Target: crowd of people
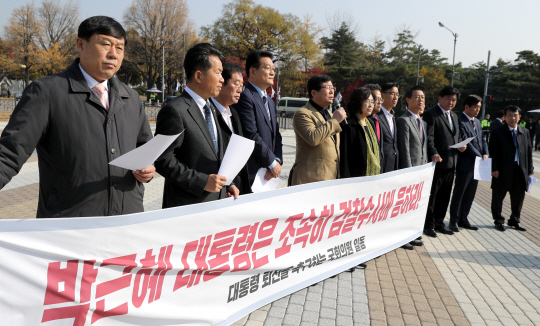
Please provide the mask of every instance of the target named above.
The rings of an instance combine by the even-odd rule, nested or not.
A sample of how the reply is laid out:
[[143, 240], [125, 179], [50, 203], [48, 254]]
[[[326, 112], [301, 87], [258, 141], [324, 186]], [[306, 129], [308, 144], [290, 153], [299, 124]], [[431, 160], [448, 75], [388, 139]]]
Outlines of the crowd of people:
[[[152, 134], [139, 94], [114, 77], [121, 65], [128, 41], [126, 32], [117, 21], [104, 15], [85, 19], [79, 26], [76, 44], [80, 55], [65, 72], [35, 80], [27, 87], [0, 139], [0, 188], [4, 187], [19, 171], [35, 148], [38, 152], [40, 178], [37, 218], [119, 215], [143, 211], [144, 183], [151, 182], [156, 171], [165, 178], [163, 208], [206, 202], [250, 193], [252, 184], [259, 169], [265, 169], [265, 180], [280, 177], [283, 163], [282, 143], [275, 104], [265, 91], [274, 83], [275, 71], [272, 52], [253, 50], [247, 56], [245, 67], [248, 83], [244, 85], [244, 69], [233, 63], [226, 63], [220, 51], [209, 43], [196, 44], [187, 51], [184, 61], [187, 83], [184, 92], [161, 109], [156, 119], [156, 134], [169, 135], [181, 134], [150, 167], [137, 171], [128, 171], [107, 163], [152, 139]], [[496, 229], [504, 231], [504, 218], [501, 214], [503, 198], [510, 191], [512, 213], [507, 224], [517, 230], [526, 231], [520, 224], [520, 214], [529, 177], [533, 172], [531, 130], [520, 125], [521, 109], [510, 105], [489, 126], [489, 137], [485, 136], [487, 127], [477, 119], [482, 99], [475, 95], [467, 95], [463, 102], [463, 113], [459, 116], [453, 111], [460, 96], [459, 90], [448, 85], [440, 91], [437, 104], [425, 111], [425, 88], [417, 85], [407, 90], [404, 95], [408, 110], [398, 118], [395, 109], [400, 98], [400, 89], [396, 83], [372, 84], [354, 90], [344, 108], [334, 105], [336, 90], [329, 75], [317, 75], [307, 81], [309, 101], [292, 117], [296, 140], [296, 159], [289, 175], [289, 186], [333, 179], [370, 176], [434, 162], [435, 170], [424, 227], [425, 236], [437, 237], [437, 233], [451, 235], [462, 229], [478, 230], [467, 220], [479, 181], [473, 179], [474, 159], [492, 157], [492, 212]], [[233, 133], [255, 141], [254, 150], [245, 167], [231, 182], [217, 173]], [[403, 247], [409, 249], [422, 244], [419, 237]], [[450, 147], [468, 138], [474, 138], [467, 145], [457, 148]], [[450, 203], [450, 218], [448, 227], [443, 223]]]

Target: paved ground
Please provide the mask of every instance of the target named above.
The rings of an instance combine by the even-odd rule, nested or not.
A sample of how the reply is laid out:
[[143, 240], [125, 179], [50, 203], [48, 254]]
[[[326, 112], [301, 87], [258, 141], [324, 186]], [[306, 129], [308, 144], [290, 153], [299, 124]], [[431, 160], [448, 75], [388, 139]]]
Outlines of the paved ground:
[[[278, 300], [254, 312], [235, 323], [235, 325], [463, 325], [540, 325], [540, 222], [537, 218], [540, 207], [540, 186], [534, 186], [532, 192], [526, 196], [521, 223], [529, 230], [522, 233], [508, 228], [504, 233], [494, 230], [490, 210], [491, 193], [489, 182], [481, 182], [470, 215], [471, 222], [481, 228], [477, 231], [462, 230], [454, 236], [439, 235], [435, 240], [424, 236], [424, 246], [411, 251], [398, 249], [369, 262], [366, 269], [343, 273]], [[0, 218], [34, 218], [37, 204], [38, 188], [37, 156], [32, 155], [20, 172], [0, 193]], [[146, 188], [144, 205], [146, 210], [160, 209], [163, 184], [163, 177], [157, 176]], [[291, 130], [284, 130], [283, 135], [285, 163], [283, 177], [285, 181], [294, 160], [295, 140]], [[535, 154], [535, 169], [540, 172], [540, 154]], [[507, 197], [504, 206], [504, 215], [509, 216], [509, 201]], [[1, 130], [5, 123], [0, 123]], [[540, 180], [540, 173], [535, 174]]]

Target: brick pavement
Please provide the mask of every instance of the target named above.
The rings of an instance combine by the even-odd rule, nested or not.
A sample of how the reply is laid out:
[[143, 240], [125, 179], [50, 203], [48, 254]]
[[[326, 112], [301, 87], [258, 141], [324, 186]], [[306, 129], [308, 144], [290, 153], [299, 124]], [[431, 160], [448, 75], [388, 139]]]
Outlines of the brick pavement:
[[[529, 231], [521, 232], [509, 229], [504, 233], [494, 230], [490, 210], [491, 193], [489, 182], [480, 182], [470, 217], [471, 222], [481, 228], [477, 231], [462, 230], [454, 236], [439, 235], [436, 239], [423, 237], [425, 246], [409, 251], [400, 248], [370, 261], [366, 269], [340, 273], [337, 277], [328, 279], [284, 297], [242, 318], [234, 325], [540, 325], [540, 222], [536, 218], [540, 209], [540, 184], [535, 185], [531, 193], [526, 196], [522, 217], [522, 223]], [[37, 155], [32, 155], [16, 177], [0, 193], [0, 218], [34, 218], [37, 206], [38, 186]], [[145, 210], [160, 209], [164, 179], [157, 174], [153, 181], [146, 185], [144, 202]], [[293, 130], [284, 130], [283, 135], [285, 163], [283, 167], [282, 186], [294, 161], [295, 143]], [[509, 216], [509, 198], [504, 203], [503, 215]], [[535, 154], [535, 166], [540, 172], [540, 155]], [[540, 178], [540, 173], [535, 173], [536, 178]]]

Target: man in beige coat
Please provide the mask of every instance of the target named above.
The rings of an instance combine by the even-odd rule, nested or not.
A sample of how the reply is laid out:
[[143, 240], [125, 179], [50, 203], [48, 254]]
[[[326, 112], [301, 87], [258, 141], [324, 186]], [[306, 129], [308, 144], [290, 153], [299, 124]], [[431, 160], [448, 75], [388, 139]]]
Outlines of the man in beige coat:
[[341, 132], [340, 122], [347, 118], [344, 108], [339, 108], [332, 115], [327, 108], [333, 102], [335, 90], [330, 77], [326, 75], [316, 75], [309, 80], [307, 86], [310, 99], [307, 104], [296, 112], [293, 118], [293, 126], [296, 137], [296, 159], [289, 177], [289, 185], [293, 186], [308, 183], [335, 179], [339, 178], [339, 132]]

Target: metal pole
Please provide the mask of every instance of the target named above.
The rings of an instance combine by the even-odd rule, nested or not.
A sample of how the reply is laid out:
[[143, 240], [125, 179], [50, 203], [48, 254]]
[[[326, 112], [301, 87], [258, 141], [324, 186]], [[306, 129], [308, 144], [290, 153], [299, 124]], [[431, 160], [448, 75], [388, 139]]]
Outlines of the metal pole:
[[452, 33], [454, 34], [454, 45], [453, 60], [452, 71], [452, 75], [451, 86], [453, 86], [454, 76], [454, 72], [455, 72], [454, 68], [455, 62], [455, 52], [457, 39], [457, 35], [456, 33]]
[[[276, 104], [275, 102], [276, 106], [278, 104], [278, 100], [279, 94], [278, 95], [279, 89], [279, 80], [280, 70], [281, 69], [277, 68], [277, 74], [276, 91], [276, 100], [275, 98]], [[280, 41], [278, 38], [278, 51], [280, 48]]]
[[[183, 75], [182, 90], [185, 84], [186, 84], [186, 80], [185, 71], [184, 63], [182, 64], [183, 66]], [[185, 34], [183, 34], [183, 49], [184, 61], [185, 59], [185, 53], [186, 55], [185, 48]]]
[[488, 51], [488, 56], [486, 70], [485, 81], [483, 98], [482, 105], [481, 117], [481, 121], [483, 121], [485, 116], [485, 111], [486, 105], [485, 101], [486, 101], [488, 85], [489, 72], [490, 56], [490, 51]]
[[165, 62], [164, 57], [164, 53], [165, 49], [163, 44], [162, 51], [162, 104], [164, 101], [164, 94], [165, 96], [164, 90], [164, 86], [165, 82], [164, 75], [165, 75], [164, 70]]
[[416, 85], [420, 84], [419, 83], [419, 73], [420, 61], [421, 49], [421, 45], [418, 45], [418, 61], [417, 72], [417, 76]]

